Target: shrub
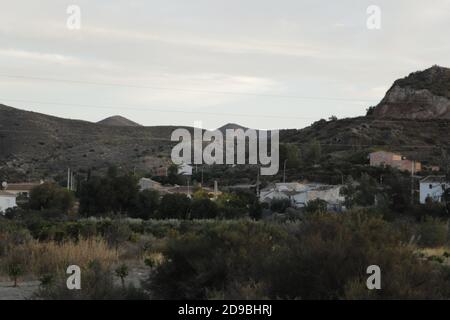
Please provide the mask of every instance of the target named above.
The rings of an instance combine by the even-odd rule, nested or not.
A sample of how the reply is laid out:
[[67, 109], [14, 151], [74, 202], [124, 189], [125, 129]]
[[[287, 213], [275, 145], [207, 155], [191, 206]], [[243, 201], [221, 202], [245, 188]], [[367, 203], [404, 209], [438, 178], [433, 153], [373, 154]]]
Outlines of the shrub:
[[159, 217], [166, 219], [172, 218], [185, 219], [187, 218], [189, 213], [191, 202], [187, 196], [183, 194], [165, 194], [161, 200], [159, 211]]
[[191, 218], [194, 219], [208, 219], [215, 218], [218, 216], [218, 212], [219, 212], [217, 204], [207, 198], [201, 198], [199, 199], [195, 199], [192, 201], [191, 208]]
[[136, 218], [140, 218], [146, 220], [156, 217], [156, 212], [159, 206], [160, 202], [160, 197], [159, 192], [152, 190], [144, 190], [138, 194], [137, 205], [136, 211], [131, 213], [130, 216]]
[[94, 259], [87, 267], [82, 270], [83, 278], [83, 284], [81, 290], [68, 290], [66, 284], [66, 277], [65, 273], [58, 273], [55, 281], [51, 284], [40, 288], [35, 297], [36, 299], [59, 300], [144, 300], [148, 299], [147, 294], [141, 290], [131, 286], [125, 287], [118, 287], [114, 285], [112, 274], [109, 268], [106, 267]]
[[31, 209], [35, 210], [54, 209], [59, 210], [63, 213], [67, 213], [69, 209], [73, 207], [75, 199], [73, 194], [69, 191], [55, 184], [51, 183], [45, 183], [34, 188], [30, 193], [30, 198], [29, 205]]
[[[302, 221], [282, 224], [267, 224], [259, 222], [237, 221], [204, 225], [201, 229], [183, 234], [171, 239], [163, 253], [165, 257], [161, 265], [153, 270], [144, 286], [158, 299], [190, 299], [223, 298], [244, 299], [248, 297], [255, 299], [269, 298], [296, 299], [339, 299], [346, 298], [365, 299], [422, 299], [450, 297], [449, 286], [450, 276], [443, 266], [418, 258], [413, 249], [400, 243], [401, 237], [391, 225], [378, 216], [360, 211], [352, 211], [339, 215], [325, 213], [308, 215]], [[383, 289], [369, 293], [365, 286], [367, 267], [374, 264], [380, 266], [383, 273]]]
[[435, 218], [426, 217], [423, 222], [418, 225], [418, 231], [420, 235], [420, 239], [419, 244], [425, 247], [433, 247], [442, 246], [447, 244], [448, 236], [448, 227], [447, 223]]
[[305, 211], [308, 213], [323, 213], [327, 211], [327, 202], [321, 199], [314, 199], [316, 200], [309, 201], [305, 208]]
[[122, 288], [125, 288], [125, 279], [129, 274], [129, 270], [127, 265], [125, 264], [121, 264], [120, 266], [115, 269], [115, 275], [120, 278], [122, 286]]
[[270, 209], [275, 212], [280, 213], [284, 213], [288, 207], [289, 208], [291, 205], [290, 200], [288, 199], [273, 199], [270, 204]]

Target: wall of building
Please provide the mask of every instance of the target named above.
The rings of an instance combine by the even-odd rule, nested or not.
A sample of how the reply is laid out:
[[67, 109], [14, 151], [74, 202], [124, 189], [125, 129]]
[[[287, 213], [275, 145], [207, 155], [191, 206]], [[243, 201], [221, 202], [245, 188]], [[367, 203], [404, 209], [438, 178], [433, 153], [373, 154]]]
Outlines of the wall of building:
[[411, 172], [414, 168], [414, 172], [418, 172], [421, 171], [422, 167], [420, 162], [411, 160], [403, 159], [401, 155], [396, 154], [388, 152], [375, 152], [370, 154], [370, 166], [390, 166], [398, 169], [403, 171], [407, 171]]
[[372, 166], [376, 166], [391, 165], [394, 161], [398, 161], [401, 160], [401, 156], [389, 152], [385, 152], [379, 151], [381, 152], [375, 152], [370, 154], [370, 165]]
[[0, 213], [4, 212], [6, 209], [16, 207], [16, 198], [13, 196], [1, 196], [0, 194]]
[[[439, 202], [440, 202], [443, 194], [445, 190], [445, 188], [450, 188], [450, 184], [445, 184], [438, 182], [422, 182], [424, 183], [420, 183], [420, 203], [425, 205], [427, 197], [430, 196], [434, 201]], [[443, 187], [444, 184], [444, 189]]]

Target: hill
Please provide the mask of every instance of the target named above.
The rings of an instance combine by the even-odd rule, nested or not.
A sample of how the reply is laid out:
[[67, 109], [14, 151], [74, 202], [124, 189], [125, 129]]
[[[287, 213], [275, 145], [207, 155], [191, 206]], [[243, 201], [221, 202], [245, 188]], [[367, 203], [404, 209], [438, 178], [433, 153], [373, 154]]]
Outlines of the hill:
[[103, 169], [112, 164], [133, 170], [150, 170], [166, 162], [171, 149], [170, 134], [175, 128], [168, 126], [157, 127], [115, 126], [102, 125], [85, 121], [64, 119], [33, 112], [24, 111], [0, 104], [0, 170], [4, 175], [19, 176], [18, 178], [31, 177], [46, 177], [65, 176], [68, 167], [82, 171]]
[[450, 69], [438, 66], [434, 66], [426, 70], [412, 73], [408, 76], [402, 79], [396, 80], [382, 101], [377, 105], [373, 111], [373, 116], [378, 118], [431, 119], [450, 119]]
[[[140, 126], [124, 118], [113, 117], [99, 123], [59, 118], [38, 113], [25, 111], [0, 104], [0, 178], [8, 180], [51, 178], [58, 177], [64, 179], [68, 167], [76, 171], [86, 173], [90, 170], [104, 170], [112, 164], [127, 170], [147, 173], [170, 162], [171, 149], [176, 143], [170, 141], [171, 133], [178, 127], [166, 126], [146, 127]], [[403, 79], [397, 80], [380, 103], [368, 116], [327, 121], [321, 120], [304, 129], [280, 131], [280, 143], [296, 144], [302, 153], [314, 141], [319, 144], [322, 150], [322, 160], [328, 163], [338, 163], [343, 159], [361, 157], [355, 163], [365, 165], [367, 161], [367, 152], [380, 149], [395, 151], [415, 159], [433, 164], [442, 164], [443, 154], [449, 154], [450, 128], [449, 94], [446, 90], [450, 77], [450, 69], [435, 66], [422, 72], [416, 72]], [[245, 128], [236, 124], [227, 124], [218, 130]]]
[[116, 116], [109, 117], [98, 122], [96, 123], [98, 124], [110, 126], [117, 126], [132, 127], [136, 127], [141, 126], [141, 125], [126, 118], [121, 116], [116, 115]]
[[218, 130], [222, 132], [222, 133], [226, 133], [226, 130], [231, 129], [231, 130], [235, 130], [240, 129], [246, 130], [249, 129], [245, 127], [238, 124], [233, 123], [229, 123], [217, 129]]

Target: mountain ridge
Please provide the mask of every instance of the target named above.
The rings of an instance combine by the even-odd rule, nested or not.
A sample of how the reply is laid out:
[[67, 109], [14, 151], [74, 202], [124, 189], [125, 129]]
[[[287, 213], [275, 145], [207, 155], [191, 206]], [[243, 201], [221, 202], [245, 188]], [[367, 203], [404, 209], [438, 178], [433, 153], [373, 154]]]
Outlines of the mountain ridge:
[[[34, 112], [26, 111], [0, 104], [0, 178], [10, 180], [14, 172], [16, 180], [64, 177], [68, 168], [85, 173], [91, 170], [103, 170], [113, 165], [132, 171], [147, 173], [169, 164], [172, 146], [177, 143], [170, 140], [171, 134], [178, 126], [158, 126], [150, 127], [138, 126], [106, 125], [80, 120], [65, 119]], [[322, 119], [303, 129], [280, 130], [280, 143], [298, 145], [301, 149], [315, 141], [320, 144], [324, 158], [331, 161], [359, 152], [369, 152], [375, 148], [396, 151], [421, 161], [436, 163], [441, 159], [442, 150], [449, 147], [450, 135], [450, 118], [439, 116], [433, 103], [439, 99], [448, 99], [437, 94], [445, 89], [446, 79], [437, 80], [442, 72], [446, 76], [447, 70], [434, 67], [423, 72], [413, 73], [406, 77], [395, 82], [382, 101], [368, 116], [327, 121]], [[409, 96], [395, 96], [396, 88], [413, 91]], [[218, 130], [246, 128], [236, 124], [230, 123], [223, 126]], [[420, 100], [425, 91], [426, 96], [431, 98], [425, 101]], [[436, 88], [432, 89], [434, 81], [438, 83]], [[193, 130], [192, 126], [183, 128]], [[415, 113], [411, 116], [411, 107]]]

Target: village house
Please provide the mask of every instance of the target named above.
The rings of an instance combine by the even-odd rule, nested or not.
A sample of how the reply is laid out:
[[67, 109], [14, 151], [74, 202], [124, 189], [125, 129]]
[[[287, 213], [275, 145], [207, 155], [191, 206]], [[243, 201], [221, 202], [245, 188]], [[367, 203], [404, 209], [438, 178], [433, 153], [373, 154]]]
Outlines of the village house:
[[185, 163], [182, 163], [178, 168], [178, 175], [182, 175], [191, 176], [193, 172], [193, 168], [192, 166]]
[[260, 195], [260, 201], [263, 202], [269, 203], [275, 200], [289, 200], [292, 206], [296, 208], [301, 208], [306, 206], [310, 201], [318, 199], [326, 201], [329, 210], [337, 211], [341, 211], [343, 207], [344, 197], [340, 195], [341, 185], [329, 185], [317, 183], [304, 183], [292, 182], [290, 183], [277, 183], [273, 186], [261, 190]]
[[[147, 178], [141, 178], [138, 183], [140, 191], [147, 190], [151, 190], [158, 191], [161, 195], [170, 194], [184, 194], [190, 197], [197, 189], [192, 186], [181, 186], [177, 185], [171, 186], [164, 186], [160, 183], [151, 179]], [[214, 189], [206, 187], [199, 187], [204, 191], [208, 193], [212, 197], [216, 197], [222, 193], [218, 189], [217, 183], [215, 183]]]
[[422, 165], [422, 169], [425, 171], [438, 172], [441, 170], [439, 166], [435, 165]]
[[439, 202], [443, 201], [443, 195], [446, 189], [450, 189], [450, 182], [446, 180], [446, 176], [428, 176], [420, 181], [420, 203], [425, 204], [429, 201], [435, 202]]
[[16, 198], [17, 196], [15, 194], [0, 190], [0, 214], [4, 214], [7, 209], [16, 207], [17, 206], [16, 202]]
[[44, 183], [43, 182], [42, 180], [38, 182], [33, 182], [13, 183], [5, 183], [4, 190], [8, 192], [17, 196], [23, 196], [21, 197], [29, 198], [31, 190], [36, 187]]
[[220, 195], [223, 193], [218, 189], [218, 184], [216, 180], [214, 183], [214, 188], [205, 187], [200, 185], [200, 186], [195, 188], [191, 186], [182, 186], [176, 185], [171, 187], [167, 187], [166, 189], [166, 193], [177, 194], [184, 194], [191, 198], [194, 193], [199, 190], [203, 190], [202, 191], [207, 193], [209, 197], [215, 199]]
[[162, 184], [149, 178], [141, 178], [138, 183], [138, 184], [140, 191], [149, 190], [154, 190], [161, 191], [162, 189]]
[[167, 177], [168, 175], [168, 168], [166, 167], [160, 167], [155, 170], [155, 176], [160, 177]]
[[413, 173], [422, 171], [422, 164], [418, 161], [406, 159], [406, 157], [399, 154], [394, 153], [385, 151], [378, 151], [369, 154], [370, 166], [375, 166], [379, 167], [379, 166], [383, 167], [388, 166], [399, 169], [399, 170], [413, 172]]

